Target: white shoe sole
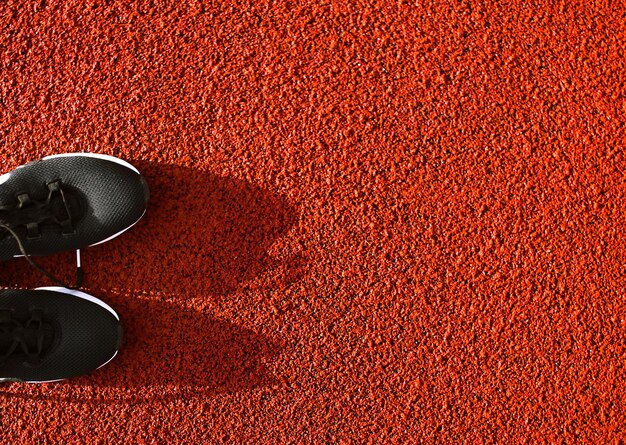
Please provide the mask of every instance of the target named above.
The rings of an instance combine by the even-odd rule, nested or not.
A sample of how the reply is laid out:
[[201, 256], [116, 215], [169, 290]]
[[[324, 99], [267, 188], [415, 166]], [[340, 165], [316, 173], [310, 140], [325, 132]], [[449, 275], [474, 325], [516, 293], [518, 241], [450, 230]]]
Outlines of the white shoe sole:
[[101, 159], [106, 160], [117, 163], [126, 167], [132, 170], [138, 174], [140, 174], [138, 170], [133, 166], [129, 163], [113, 156], [101, 154], [91, 153], [62, 153], [64, 154], [59, 154], [47, 156], [42, 159], [44, 160], [65, 157], [87, 157]]

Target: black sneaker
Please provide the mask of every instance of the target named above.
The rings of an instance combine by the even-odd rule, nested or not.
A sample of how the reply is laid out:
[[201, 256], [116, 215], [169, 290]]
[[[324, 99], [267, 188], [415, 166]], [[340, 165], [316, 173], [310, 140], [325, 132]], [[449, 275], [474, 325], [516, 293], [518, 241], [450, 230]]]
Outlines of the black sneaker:
[[122, 330], [119, 318], [113, 309], [99, 299], [79, 291], [56, 287], [31, 290], [8, 290], [0, 291], [0, 381], [18, 381], [36, 383], [42, 383], [62, 380], [88, 373], [105, 365], [116, 356], [122, 340]]
[[47, 255], [68, 250], [75, 250], [98, 244], [116, 237], [134, 225], [144, 214], [149, 196], [148, 188], [145, 180], [133, 166], [115, 157], [97, 154], [80, 153], [49, 156], [41, 160], [26, 164], [9, 173], [0, 176], [0, 260], [25, 255]]

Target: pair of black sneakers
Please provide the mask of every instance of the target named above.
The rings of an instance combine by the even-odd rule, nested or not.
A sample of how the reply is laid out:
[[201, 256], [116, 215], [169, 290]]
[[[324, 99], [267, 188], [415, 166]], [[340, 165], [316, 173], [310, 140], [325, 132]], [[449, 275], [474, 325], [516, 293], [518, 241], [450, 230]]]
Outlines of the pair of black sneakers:
[[24, 165], [11, 172], [0, 176], [0, 261], [22, 256], [59, 285], [28, 290], [0, 290], [0, 381], [47, 382], [62, 380], [87, 373], [105, 365], [116, 356], [122, 340], [122, 329], [118, 314], [106, 303], [77, 289], [65, 286], [34, 262], [30, 256], [48, 255], [65, 251], [77, 251], [78, 288], [81, 280], [80, 250], [115, 238], [135, 224], [144, 215], [149, 195], [148, 186], [138, 170], [126, 162], [111, 156], [85, 153], [55, 155]]

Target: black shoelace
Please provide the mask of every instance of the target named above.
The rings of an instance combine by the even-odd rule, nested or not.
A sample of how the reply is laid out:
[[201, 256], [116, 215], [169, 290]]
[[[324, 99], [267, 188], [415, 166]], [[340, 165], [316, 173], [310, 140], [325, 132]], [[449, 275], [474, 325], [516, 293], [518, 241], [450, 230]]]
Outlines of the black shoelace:
[[[26, 250], [22, 239], [15, 229], [22, 226], [27, 228], [27, 238], [34, 239], [42, 236], [39, 228], [40, 224], [49, 222], [60, 225], [63, 234], [70, 235], [74, 233], [71, 214], [61, 180], [57, 180], [47, 184], [48, 190], [48, 197], [43, 201], [35, 201], [26, 193], [19, 193], [16, 197], [18, 204], [13, 206], [0, 206], [0, 229], [6, 230], [16, 241], [20, 251], [29, 264], [53, 282], [61, 286], [71, 288], [79, 288], [82, 284], [83, 276], [80, 261], [80, 251], [77, 249], [77, 266], [76, 287], [68, 286], [47, 271], [32, 260], [31, 256]], [[58, 206], [53, 206], [53, 198], [58, 195], [61, 199], [61, 213]]]
[[25, 362], [34, 365], [39, 363], [42, 355], [48, 347], [52, 344], [54, 337], [54, 331], [51, 325], [47, 323], [43, 320], [43, 314], [41, 310], [33, 309], [30, 314], [30, 318], [25, 322], [21, 322], [13, 317], [13, 312], [9, 310], [0, 310], [0, 366], [4, 365], [7, 359], [14, 355], [25, 357]]

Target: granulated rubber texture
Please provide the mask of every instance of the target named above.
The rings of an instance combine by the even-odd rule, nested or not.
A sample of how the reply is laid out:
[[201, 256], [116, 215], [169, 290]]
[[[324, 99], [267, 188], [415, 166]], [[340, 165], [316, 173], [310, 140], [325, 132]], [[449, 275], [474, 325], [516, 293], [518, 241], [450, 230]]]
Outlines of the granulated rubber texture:
[[[145, 174], [152, 192], [147, 214], [128, 234], [83, 253], [86, 291], [112, 304], [124, 322], [126, 342], [115, 361], [90, 375], [55, 385], [4, 385], [0, 390], [2, 443], [153, 443], [306, 444], [529, 443], [614, 444], [626, 441], [625, 158], [625, 8], [621, 2], [394, 1], [390, 2], [201, 2], [45, 1], [7, 1], [0, 4], [0, 152], [3, 172], [48, 154], [87, 151], [123, 157]], [[30, 288], [45, 280], [19, 259], [1, 264], [0, 285]], [[41, 259], [42, 265], [71, 281], [72, 253]]]

